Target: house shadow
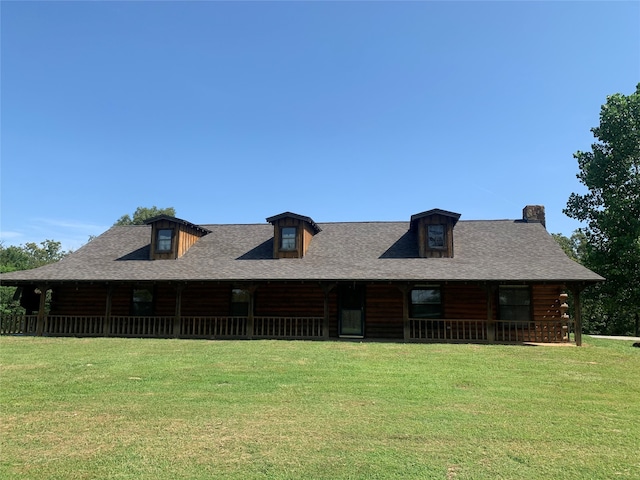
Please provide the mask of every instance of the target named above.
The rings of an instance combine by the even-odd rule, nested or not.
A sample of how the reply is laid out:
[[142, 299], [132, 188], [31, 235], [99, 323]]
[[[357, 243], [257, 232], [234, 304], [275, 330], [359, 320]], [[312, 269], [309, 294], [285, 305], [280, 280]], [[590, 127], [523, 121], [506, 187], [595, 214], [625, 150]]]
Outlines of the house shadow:
[[235, 260], [273, 260], [273, 237], [260, 244], [239, 257]]
[[418, 247], [415, 233], [411, 231], [408, 231], [385, 251], [379, 258], [382, 259], [394, 259], [415, 258], [419, 257]]
[[149, 244], [145, 246], [131, 252], [117, 259], [117, 261], [148, 260], [150, 259], [150, 250], [151, 246]]

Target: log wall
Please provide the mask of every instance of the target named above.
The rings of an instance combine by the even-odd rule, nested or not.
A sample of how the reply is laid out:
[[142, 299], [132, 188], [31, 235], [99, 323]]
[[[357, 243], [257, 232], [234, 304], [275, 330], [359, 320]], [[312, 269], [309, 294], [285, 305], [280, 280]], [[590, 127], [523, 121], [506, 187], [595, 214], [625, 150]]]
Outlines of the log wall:
[[157, 284], [154, 289], [154, 315], [161, 316], [174, 316], [176, 311], [176, 303], [177, 289], [175, 285], [167, 284]]
[[557, 321], [561, 320], [560, 304], [561, 304], [559, 297], [563, 291], [563, 287], [560, 285], [534, 285], [532, 288], [532, 317], [534, 321]]
[[367, 285], [365, 295], [365, 336], [372, 338], [402, 339], [404, 337], [403, 310], [403, 293], [394, 285], [381, 285], [374, 284]]
[[181, 311], [183, 316], [225, 316], [231, 314], [231, 293], [233, 286], [228, 284], [206, 283], [200, 283], [196, 284], [190, 284], [184, 289], [182, 294]]
[[485, 288], [481, 286], [469, 285], [444, 285], [442, 288], [442, 299], [444, 307], [443, 317], [446, 319], [456, 319], [487, 320], [487, 293]]
[[256, 289], [255, 296], [255, 315], [259, 316], [322, 317], [324, 316], [324, 294], [319, 284], [311, 283], [300, 284], [278, 283], [261, 285]]
[[130, 285], [117, 284], [113, 286], [112, 303], [112, 307], [111, 311], [112, 315], [125, 316], [131, 314], [132, 304], [132, 286]]
[[106, 286], [95, 284], [90, 285], [82, 284], [77, 285], [68, 285], [58, 286], [53, 289], [50, 313], [54, 315], [62, 314], [67, 315], [104, 315], [106, 310], [106, 300], [107, 290]]

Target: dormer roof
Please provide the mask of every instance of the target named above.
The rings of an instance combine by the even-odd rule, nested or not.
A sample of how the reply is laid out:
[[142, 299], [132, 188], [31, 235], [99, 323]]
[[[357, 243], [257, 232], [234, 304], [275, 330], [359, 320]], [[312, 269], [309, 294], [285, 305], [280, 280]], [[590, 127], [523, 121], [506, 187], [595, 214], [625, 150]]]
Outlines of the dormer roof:
[[320, 227], [309, 217], [289, 212], [284, 213], [267, 218], [266, 220], [273, 225], [273, 258], [301, 258], [305, 256], [310, 245], [313, 237], [321, 231]]
[[452, 226], [454, 226], [460, 218], [461, 214], [453, 212], [440, 209], [432, 209], [427, 211], [412, 215], [410, 221], [410, 230], [415, 230], [417, 225], [418, 220], [427, 217], [435, 215], [439, 215], [451, 218]]
[[268, 218], [265, 220], [269, 223], [274, 224], [279, 220], [287, 218], [292, 218], [304, 222], [308, 223], [313, 230], [315, 234], [320, 232], [321, 228], [309, 217], [290, 212], [285, 212]]
[[168, 215], [162, 214], [148, 219], [143, 222], [147, 225], [151, 225], [160, 221], [169, 221], [181, 225], [185, 226], [198, 232], [203, 235], [205, 235], [212, 232], [211, 231], [203, 227], [189, 222], [185, 220], [175, 217]]

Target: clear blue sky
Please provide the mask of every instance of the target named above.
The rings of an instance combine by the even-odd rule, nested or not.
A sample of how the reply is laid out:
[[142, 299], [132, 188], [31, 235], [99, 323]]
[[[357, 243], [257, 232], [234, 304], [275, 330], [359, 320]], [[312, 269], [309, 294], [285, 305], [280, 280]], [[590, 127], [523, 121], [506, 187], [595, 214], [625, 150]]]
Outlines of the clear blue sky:
[[194, 223], [261, 223], [268, 217], [288, 210], [320, 221], [410, 220], [410, 215], [434, 208], [456, 211], [465, 219], [519, 218], [525, 204], [545, 204], [548, 230], [568, 235], [581, 225], [561, 214], [570, 193], [585, 191], [575, 177], [578, 170], [573, 152], [590, 149], [601, 106], [612, 93], [632, 94], [640, 78], [640, 2], [430, 2], [295, 2], [1, 1], [1, 227], [4, 246], [48, 239], [62, 241], [64, 249], [76, 249], [138, 206], [175, 207], [178, 217]]

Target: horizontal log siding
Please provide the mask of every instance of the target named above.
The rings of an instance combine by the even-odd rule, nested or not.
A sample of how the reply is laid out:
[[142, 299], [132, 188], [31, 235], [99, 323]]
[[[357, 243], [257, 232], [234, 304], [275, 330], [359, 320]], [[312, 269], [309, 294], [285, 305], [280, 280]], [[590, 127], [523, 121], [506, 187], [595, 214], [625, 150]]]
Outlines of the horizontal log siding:
[[443, 312], [443, 318], [449, 319], [487, 320], [487, 294], [485, 289], [481, 286], [467, 285], [445, 285], [442, 290]]
[[132, 304], [133, 285], [119, 284], [113, 287], [112, 302], [111, 314], [114, 315], [125, 316], [131, 314]]
[[210, 316], [219, 317], [231, 315], [231, 296], [232, 286], [227, 284], [201, 283], [203, 284], [190, 284], [182, 291], [181, 308], [181, 316]]
[[378, 338], [401, 339], [404, 337], [403, 323], [403, 294], [395, 285], [367, 285], [365, 296], [366, 300], [365, 309], [365, 336], [368, 338]]
[[254, 312], [256, 316], [301, 317], [324, 317], [324, 293], [318, 284], [307, 283], [303, 284], [274, 284], [259, 285], [255, 293], [255, 305]]
[[57, 286], [52, 289], [52, 300], [50, 312], [53, 316], [57, 314], [71, 316], [79, 315], [92, 316], [105, 314], [107, 289], [105, 285], [86, 285], [69, 285]]
[[175, 315], [176, 307], [177, 286], [170, 284], [157, 284], [154, 289], [154, 315], [159, 316], [171, 316]]
[[557, 321], [561, 319], [559, 294], [560, 295], [563, 290], [561, 286], [555, 285], [534, 285], [532, 288], [532, 312], [534, 321]]

